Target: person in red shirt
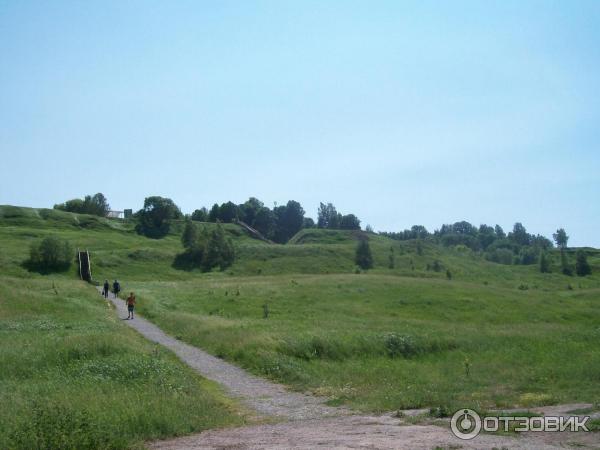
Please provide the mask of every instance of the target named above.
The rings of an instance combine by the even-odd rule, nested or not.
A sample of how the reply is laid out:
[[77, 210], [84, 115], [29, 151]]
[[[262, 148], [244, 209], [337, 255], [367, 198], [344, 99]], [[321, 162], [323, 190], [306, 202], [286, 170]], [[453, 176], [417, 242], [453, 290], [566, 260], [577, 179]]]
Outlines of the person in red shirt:
[[127, 319], [134, 319], [134, 308], [136, 303], [136, 299], [134, 294], [132, 291], [126, 301], [128, 311], [128, 315], [129, 314]]

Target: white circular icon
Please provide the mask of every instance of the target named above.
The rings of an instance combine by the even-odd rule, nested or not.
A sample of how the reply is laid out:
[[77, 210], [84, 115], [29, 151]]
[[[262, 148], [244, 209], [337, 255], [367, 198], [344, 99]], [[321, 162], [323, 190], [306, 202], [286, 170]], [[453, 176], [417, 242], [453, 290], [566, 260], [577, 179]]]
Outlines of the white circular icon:
[[454, 435], [459, 438], [465, 440], [472, 439], [478, 435], [482, 427], [482, 422], [478, 413], [470, 409], [462, 409], [455, 412], [451, 419], [451, 429]]

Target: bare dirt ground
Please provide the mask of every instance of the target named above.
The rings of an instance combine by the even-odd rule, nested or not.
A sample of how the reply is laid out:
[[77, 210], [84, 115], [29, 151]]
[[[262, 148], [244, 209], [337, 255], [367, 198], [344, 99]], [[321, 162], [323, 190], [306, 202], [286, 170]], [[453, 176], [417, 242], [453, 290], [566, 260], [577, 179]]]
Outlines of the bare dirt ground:
[[[532, 432], [515, 435], [482, 434], [471, 440], [461, 440], [451, 433], [448, 420], [433, 420], [424, 415], [425, 411], [406, 411], [402, 418], [391, 415], [372, 416], [352, 414], [350, 410], [324, 405], [327, 399], [288, 391], [284, 386], [256, 377], [233, 365], [169, 336], [147, 320], [137, 316], [126, 323], [148, 339], [170, 349], [183, 361], [205, 377], [221, 384], [230, 395], [238, 399], [261, 417], [280, 422], [276, 423], [206, 431], [202, 433], [147, 444], [148, 448], [166, 450], [195, 449], [304, 449], [321, 448], [334, 449], [349, 448], [372, 449], [485, 449], [523, 449], [600, 448], [600, 433], [536, 433]], [[570, 415], [569, 411], [591, 406], [587, 404], [576, 404], [537, 408], [531, 410], [546, 415]], [[121, 299], [110, 298], [120, 317], [124, 319], [127, 315], [125, 304]]]

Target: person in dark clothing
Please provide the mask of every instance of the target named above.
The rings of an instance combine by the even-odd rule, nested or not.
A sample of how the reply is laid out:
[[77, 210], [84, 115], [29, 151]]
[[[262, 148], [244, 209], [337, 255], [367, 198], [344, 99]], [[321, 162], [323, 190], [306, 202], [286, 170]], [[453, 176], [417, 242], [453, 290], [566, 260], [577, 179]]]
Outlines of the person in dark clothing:
[[115, 299], [118, 295], [121, 289], [119, 282], [115, 279], [114, 283], [113, 284], [113, 291]]
[[109, 290], [110, 290], [110, 286], [108, 280], [105, 280], [103, 287], [103, 294], [105, 298], [108, 298]]

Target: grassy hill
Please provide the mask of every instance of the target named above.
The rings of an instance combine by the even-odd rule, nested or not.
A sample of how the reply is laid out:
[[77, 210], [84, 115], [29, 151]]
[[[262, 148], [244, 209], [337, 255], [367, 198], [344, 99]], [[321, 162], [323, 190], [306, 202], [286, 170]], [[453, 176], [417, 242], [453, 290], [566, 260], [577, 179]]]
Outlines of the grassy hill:
[[[534, 266], [508, 266], [492, 263], [464, 247], [443, 248], [430, 242], [398, 241], [370, 233], [369, 238], [376, 267], [366, 273], [356, 273], [354, 259], [357, 231], [302, 230], [286, 245], [269, 244], [253, 238], [235, 224], [225, 226], [236, 247], [237, 261], [224, 272], [181, 271], [172, 267], [173, 258], [183, 250], [178, 236], [183, 224], [176, 222], [170, 235], [157, 241], [135, 234], [133, 223], [49, 210], [1, 206], [0, 211], [0, 277], [14, 294], [2, 296], [2, 308], [13, 315], [0, 323], [34, 321], [51, 315], [62, 318], [61, 308], [80, 304], [81, 316], [69, 315], [71, 328], [54, 338], [60, 342], [88, 322], [109, 323], [110, 318], [91, 286], [78, 281], [74, 266], [68, 273], [46, 276], [28, 272], [22, 265], [28, 254], [30, 243], [52, 234], [69, 240], [73, 246], [91, 251], [93, 277], [98, 280], [119, 278], [125, 291], [134, 290], [138, 296], [140, 313], [179, 338], [232, 361], [257, 374], [278, 380], [296, 389], [307, 389], [330, 397], [333, 404], [343, 403], [362, 410], [381, 411], [412, 407], [521, 407], [571, 401], [600, 402], [600, 350], [596, 344], [600, 334], [600, 252], [587, 248], [594, 275], [587, 277], [568, 277], [558, 273], [559, 254], [553, 254], [552, 274], [543, 274]], [[2, 340], [2, 368], [13, 358], [12, 353], [32, 340], [25, 334], [7, 346]], [[136, 340], [122, 325], [111, 323], [109, 332]], [[2, 399], [26, 412], [28, 401], [10, 399], [5, 391]], [[18, 386], [22, 376], [9, 371], [1, 375]], [[198, 418], [188, 429], [215, 425]], [[387, 268], [391, 247], [395, 258], [395, 268]], [[179, 428], [164, 425], [164, 434], [181, 432]], [[144, 342], [137, 342], [135, 352], [147, 352]], [[223, 423], [231, 423], [233, 415], [222, 412]], [[41, 373], [54, 370], [56, 362], [46, 364]], [[53, 282], [61, 287], [55, 297], [50, 290]], [[430, 269], [436, 259], [442, 265], [439, 272]], [[35, 390], [40, 381], [36, 378], [27, 389]], [[164, 355], [165, 365], [178, 364]], [[37, 351], [41, 356], [50, 350], [42, 346]], [[20, 307], [21, 296], [30, 300]], [[91, 343], [100, 338], [96, 335], [89, 337]], [[210, 395], [201, 389], [195, 395]], [[62, 298], [63, 285], [69, 294]], [[446, 280], [446, 268], [453, 276]], [[63, 398], [75, 395], [70, 390]]]
[[201, 378], [169, 352], [150, 343], [121, 323], [91, 285], [78, 280], [74, 268], [67, 273], [44, 276], [26, 271], [21, 265], [27, 254], [29, 243], [49, 234], [56, 234], [73, 241], [74, 245], [106, 248], [136, 241], [130, 225], [115, 221], [54, 211], [2, 206], [0, 212], [0, 372], [0, 448], [128, 448], [141, 445], [144, 440], [184, 434], [205, 429], [245, 423], [241, 409], [223, 395], [218, 386]]

